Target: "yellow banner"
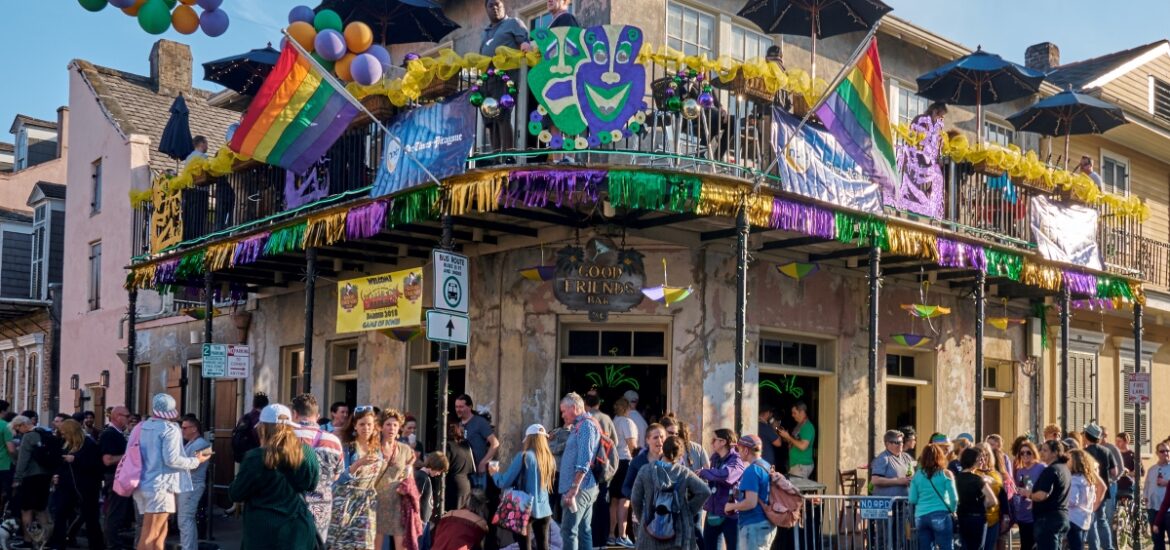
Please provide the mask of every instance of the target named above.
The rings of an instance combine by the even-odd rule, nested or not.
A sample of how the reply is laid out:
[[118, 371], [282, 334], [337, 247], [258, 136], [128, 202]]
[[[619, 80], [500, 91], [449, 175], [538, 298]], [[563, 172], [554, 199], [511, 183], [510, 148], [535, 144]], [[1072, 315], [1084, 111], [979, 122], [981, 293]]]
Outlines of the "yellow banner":
[[336, 329], [338, 333], [355, 332], [415, 326], [420, 325], [422, 313], [423, 273], [421, 268], [416, 268], [338, 282], [338, 303]]
[[151, 254], [157, 254], [166, 248], [182, 241], [183, 230], [182, 201], [181, 193], [168, 193], [164, 188], [166, 182], [157, 178], [153, 184], [151, 198], [153, 205], [150, 224], [150, 250]]

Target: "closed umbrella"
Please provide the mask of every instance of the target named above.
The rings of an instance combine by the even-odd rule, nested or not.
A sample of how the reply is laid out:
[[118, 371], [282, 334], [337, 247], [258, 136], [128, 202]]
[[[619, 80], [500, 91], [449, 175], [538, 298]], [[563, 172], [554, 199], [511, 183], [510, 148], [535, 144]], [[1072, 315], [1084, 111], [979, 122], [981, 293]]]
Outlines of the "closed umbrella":
[[853, 32], [868, 31], [886, 14], [893, 9], [880, 0], [750, 0], [737, 14], [757, 24], [766, 34], [786, 34], [810, 37], [812, 54], [811, 75], [816, 77], [816, 52], [818, 39]]
[[441, 6], [431, 0], [324, 0], [315, 11], [327, 9], [337, 12], [346, 23], [360, 21], [369, 25], [373, 32], [374, 42], [384, 45], [420, 42], [438, 42], [460, 26], [446, 16]]
[[918, 95], [937, 101], [958, 105], [976, 105], [977, 141], [981, 141], [983, 134], [983, 105], [1015, 100], [1036, 93], [1045, 77], [1044, 73], [1004, 60], [1000, 56], [978, 49], [974, 52], [922, 75], [917, 79]]
[[1069, 140], [1071, 135], [1102, 133], [1128, 122], [1122, 108], [1089, 95], [1067, 90], [1040, 101], [1035, 104], [1008, 117], [1008, 121], [1018, 130], [1032, 132], [1050, 136], [1065, 136], [1064, 165], [1067, 170], [1068, 162]]
[[170, 109], [170, 116], [164, 128], [157, 150], [177, 160], [183, 160], [193, 151], [194, 147], [189, 125], [189, 110], [181, 93], [174, 101]]
[[245, 53], [211, 61], [203, 64], [204, 72], [204, 80], [218, 84], [244, 95], [254, 95], [259, 89], [277, 61], [281, 53], [269, 45], [265, 48], [255, 49]]

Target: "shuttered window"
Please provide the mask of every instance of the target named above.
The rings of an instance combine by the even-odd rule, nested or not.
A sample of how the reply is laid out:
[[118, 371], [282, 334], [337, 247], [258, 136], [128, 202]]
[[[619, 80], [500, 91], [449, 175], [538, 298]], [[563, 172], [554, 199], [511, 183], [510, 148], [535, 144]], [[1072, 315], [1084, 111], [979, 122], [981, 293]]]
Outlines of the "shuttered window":
[[[1130, 403], [1129, 398], [1128, 376], [1134, 372], [1134, 364], [1132, 360], [1122, 362], [1122, 374], [1120, 388], [1120, 395], [1122, 410], [1123, 430], [1128, 433], [1137, 440], [1136, 425], [1136, 406]], [[1143, 407], [1140, 440], [1142, 447], [1148, 452], [1151, 440], [1150, 436], [1151, 424], [1150, 420], [1149, 407]], [[1151, 364], [1147, 361], [1143, 368], [1143, 372], [1151, 372]]]
[[1170, 84], [1162, 80], [1156, 78], [1152, 78], [1151, 95], [1152, 112], [1155, 116], [1166, 120], [1170, 120]]
[[1080, 431], [1084, 426], [1097, 417], [1094, 396], [1094, 386], [1096, 381], [1097, 361], [1097, 355], [1093, 354], [1070, 352], [1069, 356], [1068, 403], [1069, 408], [1065, 429]]

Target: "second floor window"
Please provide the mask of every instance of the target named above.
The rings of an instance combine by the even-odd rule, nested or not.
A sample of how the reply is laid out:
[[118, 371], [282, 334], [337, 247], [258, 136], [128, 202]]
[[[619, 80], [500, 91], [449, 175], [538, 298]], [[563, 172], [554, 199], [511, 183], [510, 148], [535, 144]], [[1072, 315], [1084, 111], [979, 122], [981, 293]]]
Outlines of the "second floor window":
[[102, 201], [101, 195], [102, 193], [102, 161], [99, 159], [92, 163], [91, 170], [92, 185], [91, 194], [91, 213], [97, 213], [101, 211]]
[[1150, 92], [1151, 96], [1150, 101], [1150, 112], [1154, 115], [1164, 120], [1170, 120], [1170, 83], [1151, 76], [1151, 81]]
[[89, 310], [95, 310], [100, 309], [101, 271], [102, 243], [98, 241], [90, 244], [89, 265]]
[[984, 130], [985, 138], [987, 143], [993, 143], [1005, 147], [1015, 142], [1015, 131], [1008, 127], [994, 122], [984, 121]]
[[[530, 30], [534, 30], [542, 28], [548, 28], [553, 20], [551, 13], [544, 9], [543, 2], [539, 13], [532, 15], [526, 20]], [[571, 14], [575, 13], [574, 4], [570, 4], [567, 12]]]
[[1102, 182], [1103, 191], [1109, 192], [1122, 195], [1128, 195], [1129, 191], [1129, 163], [1127, 159], [1106, 152], [1102, 152], [1099, 172]]
[[668, 7], [667, 30], [667, 45], [671, 48], [681, 51], [686, 55], [696, 55], [705, 54], [709, 57], [714, 57], [713, 53], [715, 41], [716, 21], [713, 15], [675, 3], [670, 3]]
[[737, 25], [733, 25], [731, 34], [730, 55], [736, 59], [745, 61], [755, 58], [764, 58], [769, 47], [773, 46], [774, 42], [770, 36], [758, 33]]
[[930, 100], [918, 95], [912, 90], [894, 83], [891, 87], [893, 93], [891, 98], [894, 103], [893, 107], [896, 114], [896, 120], [898, 124], [904, 124], [908, 126], [919, 115], [925, 113], [930, 104]]

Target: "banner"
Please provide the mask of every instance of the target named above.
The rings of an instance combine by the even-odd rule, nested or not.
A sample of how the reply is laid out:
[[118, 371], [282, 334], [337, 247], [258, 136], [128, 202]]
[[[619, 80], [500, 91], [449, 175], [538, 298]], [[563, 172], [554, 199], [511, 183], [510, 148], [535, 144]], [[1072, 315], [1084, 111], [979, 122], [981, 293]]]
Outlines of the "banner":
[[773, 122], [771, 136], [772, 147], [776, 154], [782, 190], [821, 200], [825, 202], [875, 214], [882, 213], [882, 198], [879, 185], [868, 180], [857, 165], [831, 134], [810, 124], [806, 124], [787, 152], [788, 158], [784, 158], [786, 144], [792, 139], [800, 121], [781, 108], [773, 108]]
[[1098, 219], [1098, 212], [1090, 207], [1079, 205], [1064, 205], [1052, 203], [1044, 195], [1031, 198], [1030, 226], [1036, 243], [1041, 256], [1049, 260], [1078, 265], [1097, 270], [1103, 270], [1097, 241]]
[[285, 210], [291, 210], [329, 196], [330, 183], [328, 165], [329, 159], [326, 157], [311, 165], [305, 175], [299, 175], [290, 170], [286, 170], [284, 190], [285, 204]]
[[165, 178], [157, 178], [152, 186], [152, 204], [153, 208], [150, 221], [150, 252], [155, 255], [166, 248], [182, 241], [183, 231], [182, 196], [181, 192], [168, 193], [165, 189], [166, 182]]
[[378, 275], [347, 280], [338, 282], [338, 301], [336, 331], [340, 333], [387, 329], [420, 325], [422, 312], [423, 279], [421, 267]]
[[397, 116], [388, 131], [399, 139], [384, 135], [383, 161], [379, 166], [371, 196], [376, 197], [394, 193], [429, 182], [428, 172], [439, 180], [464, 172], [473, 145], [478, 110], [470, 104], [464, 93], [444, 101], [413, 109]]

